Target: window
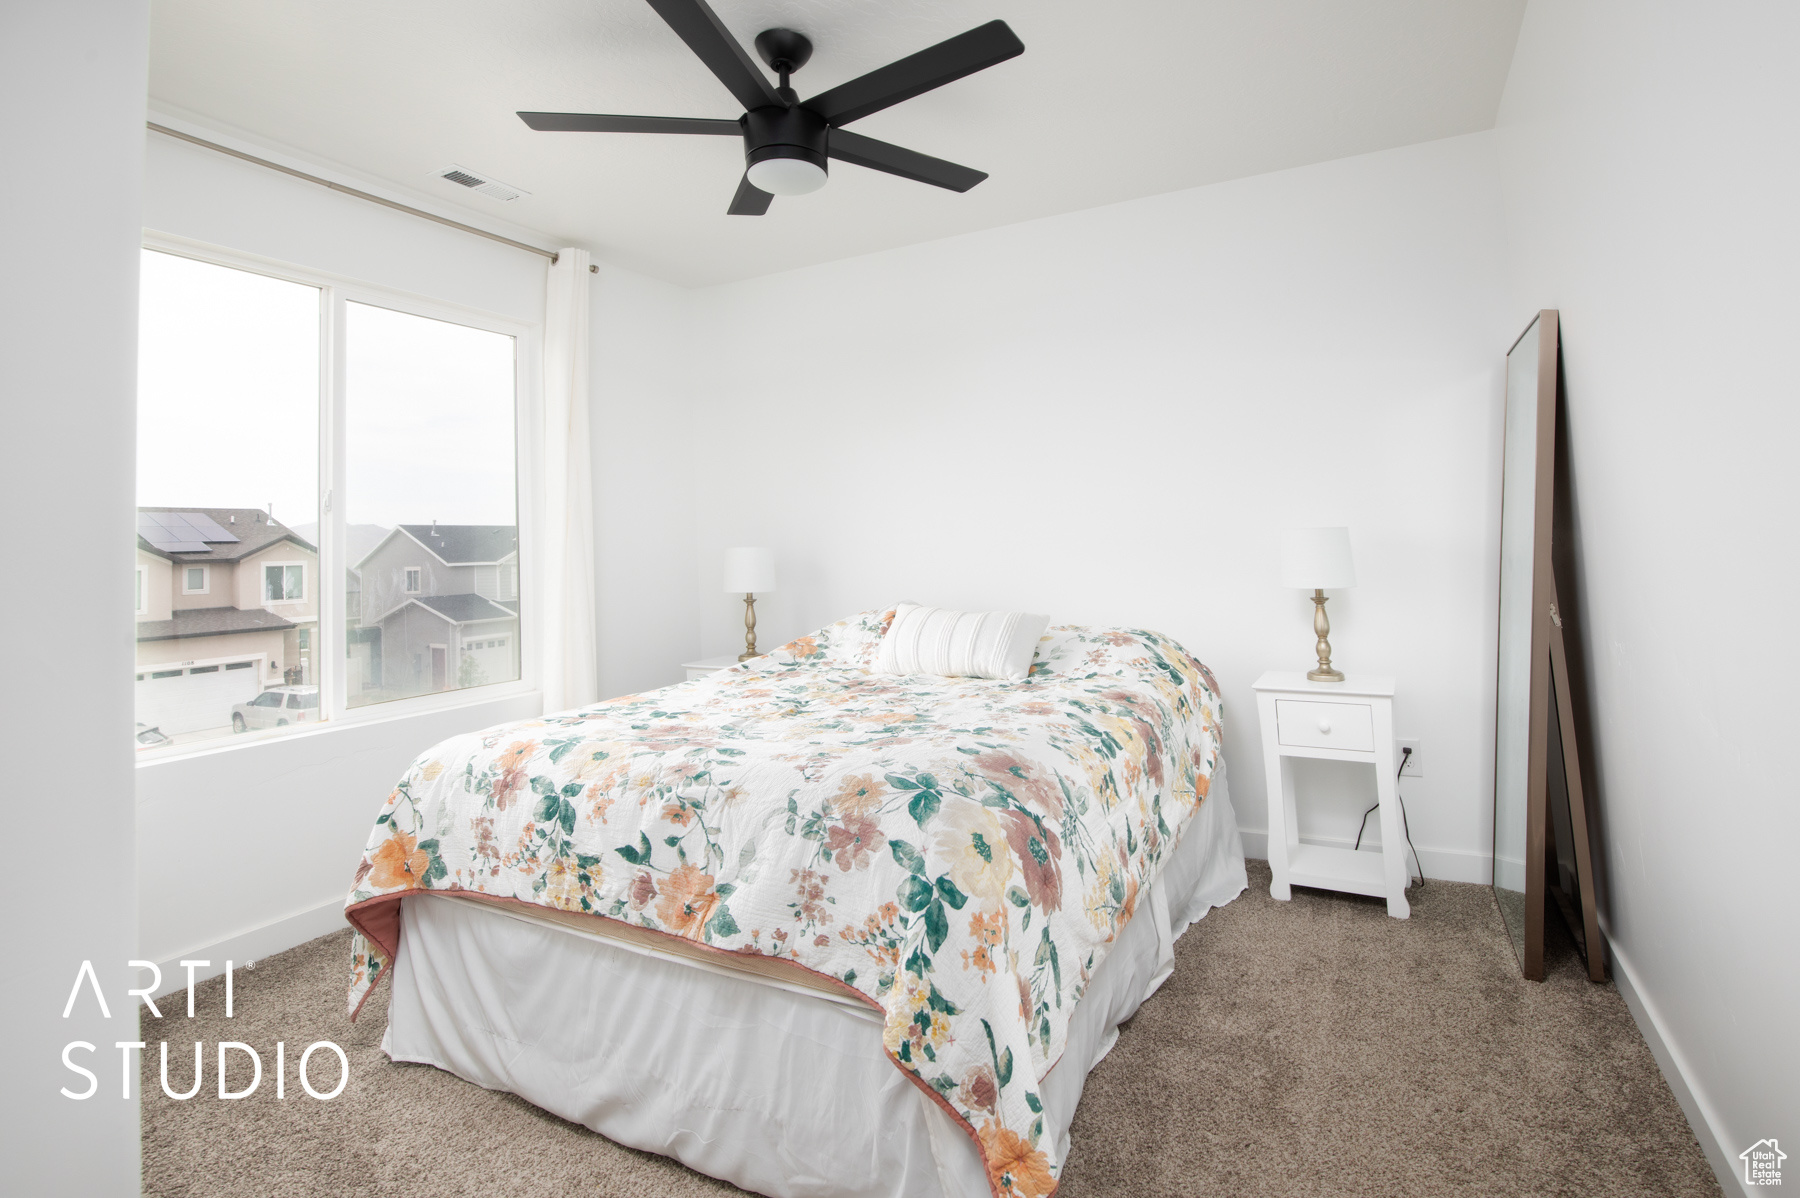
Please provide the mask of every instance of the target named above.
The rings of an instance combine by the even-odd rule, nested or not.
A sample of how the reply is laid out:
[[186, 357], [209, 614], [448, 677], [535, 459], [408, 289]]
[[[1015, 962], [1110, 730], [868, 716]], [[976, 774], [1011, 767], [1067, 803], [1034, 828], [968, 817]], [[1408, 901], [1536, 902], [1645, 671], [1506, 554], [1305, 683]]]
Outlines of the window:
[[293, 710], [316, 710], [319, 706], [319, 699], [316, 690], [310, 691], [289, 693], [287, 707]]
[[[142, 259], [139, 344], [138, 487], [140, 552], [133, 584], [139, 637], [135, 669], [138, 721], [166, 733], [175, 746], [230, 733], [264, 685], [301, 695], [308, 723], [345, 718], [348, 708], [387, 702], [441, 705], [429, 692], [523, 682], [513, 654], [488, 654], [479, 670], [461, 671], [440, 646], [460, 644], [467, 623], [504, 620], [508, 638], [522, 635], [517, 445], [523, 326], [364, 286], [148, 236]], [[494, 575], [478, 595], [471, 573], [478, 564]], [[177, 670], [195, 657], [214, 665]]]
[[[252, 573], [246, 587], [210, 588], [213, 569], [278, 544], [295, 551], [278, 557], [297, 561], [315, 548], [310, 534], [318, 518], [318, 445], [322, 291], [317, 287], [146, 249], [141, 264], [138, 395], [137, 533], [164, 561], [151, 566], [140, 557], [140, 613], [158, 618], [138, 625], [137, 669], [195, 658], [270, 658], [275, 676], [291, 664], [254, 588], [267, 585]], [[231, 733], [233, 706], [253, 699], [259, 687], [255, 671], [219, 670], [216, 665], [186, 672], [153, 669], [136, 689], [137, 721], [162, 730], [175, 746]], [[280, 609], [290, 625], [316, 621], [316, 612], [299, 605]], [[206, 602], [177, 604], [183, 596], [210, 595]], [[277, 583], [287, 593], [285, 570]]]
[[[379, 644], [350, 657], [364, 681], [347, 694], [349, 707], [518, 680], [520, 668], [508, 657], [450, 659], [448, 646], [462, 643], [465, 624], [484, 634], [518, 618], [516, 563], [519, 539], [515, 444], [517, 347], [510, 335], [359, 302], [346, 303], [345, 523], [396, 531], [366, 555], [345, 588], [358, 594], [363, 632], [378, 632]], [[498, 605], [502, 585], [511, 585], [511, 603]], [[511, 584], [495, 585], [507, 573]]]
[[298, 563], [264, 564], [264, 603], [301, 602], [305, 599], [304, 576], [304, 566]]
[[283, 697], [279, 692], [268, 691], [261, 694], [251, 701], [252, 706], [265, 708], [278, 707], [282, 705]]

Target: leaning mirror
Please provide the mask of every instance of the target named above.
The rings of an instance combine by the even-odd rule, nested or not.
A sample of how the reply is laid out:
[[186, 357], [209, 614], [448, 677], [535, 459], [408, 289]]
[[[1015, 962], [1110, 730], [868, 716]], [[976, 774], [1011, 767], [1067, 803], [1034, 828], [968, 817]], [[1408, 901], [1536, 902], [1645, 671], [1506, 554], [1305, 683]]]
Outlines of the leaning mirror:
[[1590, 979], [1604, 979], [1604, 951], [1597, 925], [1590, 826], [1581, 771], [1571, 673], [1575, 634], [1566, 612], [1559, 611], [1558, 561], [1571, 562], [1570, 525], [1566, 497], [1559, 492], [1559, 313], [1541, 311], [1508, 353], [1504, 418], [1496, 687], [1495, 771], [1492, 886], [1496, 902], [1526, 978], [1544, 978], [1545, 917], [1552, 899], [1586, 960]]
[[1540, 368], [1543, 316], [1539, 314], [1507, 355], [1503, 450], [1495, 764], [1495, 810], [1493, 840], [1493, 891], [1521, 964], [1528, 976], [1526, 866], [1530, 797], [1530, 747], [1534, 552], [1538, 538], [1538, 465]]

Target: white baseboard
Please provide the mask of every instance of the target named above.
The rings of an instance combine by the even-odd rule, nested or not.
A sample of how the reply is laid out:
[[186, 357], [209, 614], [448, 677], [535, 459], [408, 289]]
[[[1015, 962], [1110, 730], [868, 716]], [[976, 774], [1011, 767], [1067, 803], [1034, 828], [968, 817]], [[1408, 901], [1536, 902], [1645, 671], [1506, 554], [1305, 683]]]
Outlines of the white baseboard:
[[[1490, 882], [1491, 859], [1487, 853], [1417, 846], [1419, 867], [1429, 879], [1485, 884]], [[1267, 859], [1267, 829], [1240, 829], [1245, 855], [1252, 858]], [[1304, 843], [1349, 849], [1355, 846], [1352, 838], [1304, 837]], [[1371, 841], [1365, 836], [1363, 850], [1368, 851]]]
[[1636, 983], [1633, 970], [1609, 935], [1607, 939], [1611, 972], [1616, 985], [1697, 1139], [1725, 1194], [1751, 1195], [1752, 1190], [1744, 1184], [1735, 1152], [1729, 1145], [1716, 1112], [1700, 1090], [1691, 1084], [1681, 1056], [1667, 1037], [1653, 1007]]
[[204, 960], [210, 964], [194, 969], [194, 980], [199, 981], [223, 975], [226, 960], [232, 961], [234, 972], [247, 967], [255, 960], [284, 951], [347, 926], [341, 898], [243, 932], [211, 944], [194, 948], [157, 963], [162, 978], [152, 997], [159, 998], [185, 989], [188, 983], [187, 970], [179, 963], [184, 960]]

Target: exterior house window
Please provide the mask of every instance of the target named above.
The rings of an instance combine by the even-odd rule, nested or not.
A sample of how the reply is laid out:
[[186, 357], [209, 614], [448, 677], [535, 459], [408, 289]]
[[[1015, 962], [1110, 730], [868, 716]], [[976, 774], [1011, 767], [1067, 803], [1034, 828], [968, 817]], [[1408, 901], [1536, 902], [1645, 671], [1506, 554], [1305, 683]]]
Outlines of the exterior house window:
[[[293, 267], [271, 265], [149, 234], [142, 257], [138, 393], [138, 563], [133, 581], [138, 643], [134, 674], [138, 722], [174, 739], [140, 746], [150, 752], [236, 731], [285, 736], [292, 725], [257, 721], [262, 706], [307, 712], [306, 722], [342, 720], [351, 706], [409, 700], [426, 692], [522, 681], [512, 655], [491, 649], [521, 635], [516, 567], [495, 566], [519, 554], [518, 382], [534, 348], [530, 327]], [[476, 632], [489, 644], [480, 661], [459, 672], [458, 649]], [[346, 499], [350, 510], [325, 518], [325, 488]], [[310, 588], [341, 585], [342, 606]], [[478, 564], [490, 572], [480, 595], [472, 577]], [[320, 329], [342, 329], [342, 340], [326, 345]], [[226, 506], [252, 494], [261, 508]]]
[[304, 586], [304, 565], [297, 563], [272, 563], [264, 565], [264, 602], [300, 602], [305, 599]]

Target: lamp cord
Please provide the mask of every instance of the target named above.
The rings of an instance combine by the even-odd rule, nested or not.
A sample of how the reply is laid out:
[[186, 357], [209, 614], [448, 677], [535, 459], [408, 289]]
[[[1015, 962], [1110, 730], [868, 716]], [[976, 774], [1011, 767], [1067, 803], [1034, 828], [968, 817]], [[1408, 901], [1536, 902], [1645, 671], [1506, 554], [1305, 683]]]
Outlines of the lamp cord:
[[[1418, 887], [1423, 889], [1425, 882], [1422, 863], [1410, 839], [1410, 831], [1403, 799], [1399, 792], [1399, 779], [1413, 751], [1411, 747], [1404, 747], [1402, 751], [1402, 759], [1396, 774], [1396, 797], [1401, 807], [1403, 823], [1403, 831], [1414, 862], [1418, 864]], [[1358, 850], [1366, 828], [1368, 816], [1380, 807], [1378, 802], [1366, 810], [1359, 825], [1359, 830], [1354, 849]], [[1409, 868], [1408, 881], [1409, 889], [1412, 883], [1412, 875]]]

